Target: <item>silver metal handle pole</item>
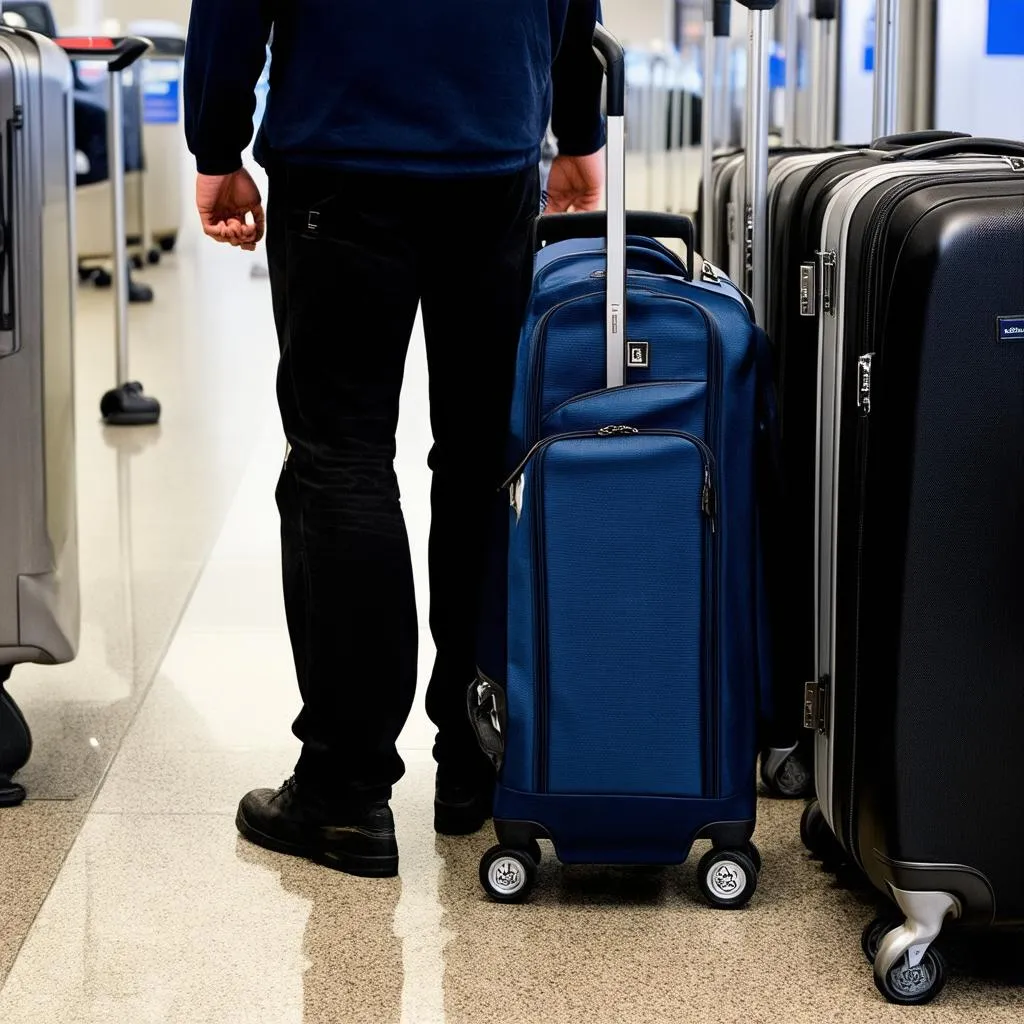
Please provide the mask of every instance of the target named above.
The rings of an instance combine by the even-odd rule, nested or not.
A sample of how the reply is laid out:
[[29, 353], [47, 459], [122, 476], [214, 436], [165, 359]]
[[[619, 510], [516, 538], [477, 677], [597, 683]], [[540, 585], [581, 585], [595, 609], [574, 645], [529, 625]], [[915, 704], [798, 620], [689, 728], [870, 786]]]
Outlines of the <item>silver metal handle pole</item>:
[[747, 205], [745, 247], [746, 289], [752, 300], [758, 323], [764, 325], [767, 308], [767, 180], [768, 171], [769, 89], [768, 10], [748, 11], [747, 101], [745, 177]]
[[682, 145], [682, 133], [680, 123], [682, 116], [682, 94], [676, 87], [675, 74], [669, 75], [668, 92], [668, 111], [669, 123], [668, 144], [665, 161], [665, 197], [664, 210], [670, 213], [674, 210], [676, 196], [675, 181], [675, 168], [676, 154]]
[[626, 243], [625, 160], [625, 118], [621, 116], [609, 116], [607, 120], [607, 173], [606, 177], [607, 209], [607, 293], [606, 312], [607, 338], [606, 381], [609, 388], [622, 386], [625, 378], [626, 297]]
[[716, 60], [718, 46], [714, 26], [714, 0], [706, 0], [704, 72], [702, 119], [702, 233], [701, 246], [704, 257], [714, 261], [713, 242], [715, 235], [715, 221], [713, 177], [713, 155], [716, 141], [715, 134], [716, 119], [718, 115], [717, 107]]
[[899, 25], [900, 7], [899, 0], [878, 0], [876, 12], [876, 33], [874, 67], [874, 111], [873, 132], [875, 139], [894, 134], [897, 129], [898, 95], [897, 61], [899, 50]]
[[109, 96], [108, 133], [109, 177], [111, 186], [113, 271], [115, 303], [115, 324], [117, 348], [116, 384], [120, 385], [128, 381], [128, 280], [129, 274], [126, 237], [125, 188], [123, 122], [123, 72], [111, 70], [108, 75]]
[[799, 61], [799, 0], [784, 0], [784, 36], [783, 41], [785, 56], [785, 104], [783, 134], [783, 142], [785, 146], [795, 146], [798, 141]]
[[824, 148], [832, 143], [830, 126], [833, 121], [835, 70], [836, 59], [834, 21], [830, 19], [814, 20], [814, 32], [812, 48], [813, 83], [812, 128], [811, 145], [815, 148]]
[[823, 25], [822, 44], [824, 79], [820, 106], [821, 120], [821, 147], [833, 146], [836, 136], [836, 106], [838, 94], [838, 40], [837, 23], [833, 20], [826, 20]]
[[606, 253], [607, 259], [606, 282], [606, 382], [609, 388], [622, 386], [625, 380], [626, 302], [626, 201], [625, 186], [626, 152], [625, 117], [626, 105], [625, 60], [622, 45], [599, 23], [595, 28], [594, 46], [605, 69], [607, 80], [607, 96]]

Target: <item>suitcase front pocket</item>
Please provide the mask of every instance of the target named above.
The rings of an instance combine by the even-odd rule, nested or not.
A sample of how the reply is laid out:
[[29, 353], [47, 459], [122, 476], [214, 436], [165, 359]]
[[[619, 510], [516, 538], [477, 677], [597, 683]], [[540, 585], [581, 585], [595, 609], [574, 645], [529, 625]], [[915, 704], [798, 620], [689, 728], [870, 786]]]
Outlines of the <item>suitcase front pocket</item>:
[[713, 786], [710, 711], [714, 706], [715, 464], [708, 446], [693, 435], [623, 426], [550, 438], [536, 448], [513, 490], [513, 500], [531, 502], [536, 568], [536, 742], [538, 783], [542, 791], [565, 794], [651, 795], [693, 797], [707, 795]]

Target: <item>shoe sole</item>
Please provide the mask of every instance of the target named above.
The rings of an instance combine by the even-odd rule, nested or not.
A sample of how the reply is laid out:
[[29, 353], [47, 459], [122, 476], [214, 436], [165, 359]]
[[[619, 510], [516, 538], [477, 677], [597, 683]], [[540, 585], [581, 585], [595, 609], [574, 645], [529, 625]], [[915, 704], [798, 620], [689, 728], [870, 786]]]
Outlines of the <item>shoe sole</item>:
[[435, 803], [434, 814], [434, 829], [437, 834], [454, 837], [466, 836], [476, 834], [484, 828], [491, 815], [482, 814], [477, 808], [456, 806]]
[[343, 851], [331, 851], [320, 848], [313, 848], [272, 837], [253, 827], [239, 810], [236, 816], [236, 827], [241, 835], [254, 844], [270, 851], [303, 858], [323, 866], [354, 876], [368, 878], [388, 878], [398, 876], [398, 854], [371, 855], [350, 853]]

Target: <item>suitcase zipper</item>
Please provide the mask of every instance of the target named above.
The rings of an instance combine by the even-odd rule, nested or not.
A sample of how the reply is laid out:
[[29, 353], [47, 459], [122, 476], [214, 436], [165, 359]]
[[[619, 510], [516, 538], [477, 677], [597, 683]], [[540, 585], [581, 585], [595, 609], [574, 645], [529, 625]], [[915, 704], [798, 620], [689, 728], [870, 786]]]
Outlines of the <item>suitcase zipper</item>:
[[565, 441], [633, 436], [658, 436], [679, 438], [692, 444], [700, 453], [703, 465], [703, 481], [700, 494], [701, 510], [707, 522], [704, 538], [704, 628], [707, 641], [704, 645], [705, 687], [710, 696], [705, 722], [706, 728], [705, 744], [708, 753], [705, 771], [705, 785], [711, 798], [719, 796], [720, 780], [717, 724], [720, 718], [719, 703], [718, 616], [717, 497], [714, 453], [703, 440], [688, 432], [665, 429], [644, 429], [615, 423], [593, 430], [568, 432], [544, 438], [534, 444], [502, 486], [510, 492], [510, 503], [519, 522], [525, 494], [525, 472], [530, 463], [538, 460], [532, 489], [538, 494], [531, 539], [534, 563], [538, 570], [535, 575], [535, 663], [537, 667], [536, 693], [535, 776], [538, 793], [547, 793], [548, 708], [547, 613], [544, 529], [542, 500], [544, 459], [538, 457], [554, 444]]

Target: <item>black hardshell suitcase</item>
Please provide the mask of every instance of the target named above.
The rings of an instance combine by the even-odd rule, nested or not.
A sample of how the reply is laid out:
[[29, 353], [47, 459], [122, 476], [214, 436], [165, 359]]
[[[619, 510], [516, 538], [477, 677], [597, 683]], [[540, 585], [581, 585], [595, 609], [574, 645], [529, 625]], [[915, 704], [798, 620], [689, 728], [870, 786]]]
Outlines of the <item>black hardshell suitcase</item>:
[[[821, 230], [821, 251], [835, 252], [832, 307], [820, 313], [816, 507], [816, 674], [806, 693], [807, 722], [815, 729], [816, 793], [804, 822], [805, 837], [816, 833], [809, 821], [822, 817], [875, 887], [899, 907], [899, 917], [874, 922], [865, 932], [865, 948], [874, 958], [876, 985], [890, 1001], [914, 1005], [934, 998], [945, 980], [942, 956], [932, 945], [947, 919], [978, 927], [1024, 925], [1024, 824], [1019, 757], [1024, 725], [1024, 588], [1024, 533], [1020, 526], [1024, 484], [1024, 145], [988, 140], [953, 140], [909, 151], [916, 164], [889, 156], [882, 167], [851, 177], [835, 191]], [[928, 158], [973, 151], [981, 155], [943, 161]]]
[[852, 175], [879, 164], [887, 154], [927, 143], [968, 137], [958, 133], [929, 131], [887, 137], [861, 149], [837, 146], [817, 151], [794, 152], [778, 158], [769, 179], [769, 281], [768, 330], [774, 349], [782, 466], [787, 514], [781, 526], [786, 535], [787, 572], [776, 577], [772, 603], [775, 610], [775, 675], [778, 695], [776, 713], [766, 724], [761, 761], [762, 782], [775, 795], [794, 797], [809, 795], [813, 785], [813, 743], [802, 729], [804, 684], [814, 673], [813, 635], [807, 625], [814, 620], [814, 497], [816, 460], [818, 353], [818, 318], [822, 306], [832, 304], [831, 288], [822, 289], [822, 279], [833, 271], [820, 245], [823, 218], [836, 189]]

